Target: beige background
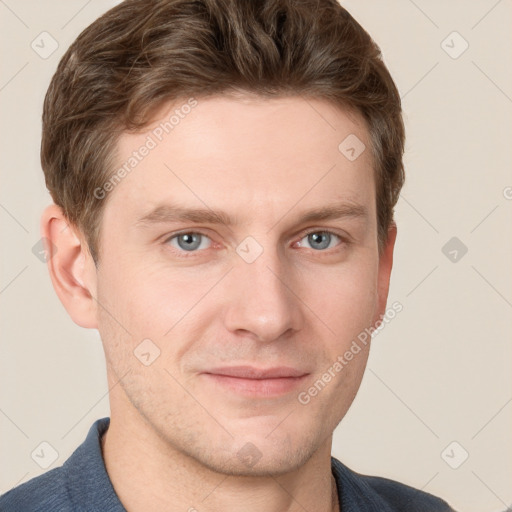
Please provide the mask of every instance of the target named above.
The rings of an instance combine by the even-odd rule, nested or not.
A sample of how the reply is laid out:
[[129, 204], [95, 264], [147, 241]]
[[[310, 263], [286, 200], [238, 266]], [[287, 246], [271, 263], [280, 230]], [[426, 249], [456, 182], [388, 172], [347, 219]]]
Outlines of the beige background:
[[[512, 387], [511, 382], [512, 284], [512, 152], [512, 34], [510, 30], [511, 0], [385, 0], [345, 0], [341, 2], [377, 41], [402, 95], [408, 136], [406, 155], [407, 182], [397, 208], [398, 236], [389, 305], [398, 299], [405, 309], [375, 339], [366, 375], [355, 403], [335, 433], [333, 454], [356, 471], [390, 477], [446, 498], [459, 512], [504, 511], [512, 502]], [[81, 329], [71, 321], [54, 292], [45, 266], [31, 251], [39, 239], [39, 214], [50, 199], [39, 163], [40, 117], [44, 94], [61, 55], [82, 29], [117, 2], [102, 0], [21, 0], [0, 0], [0, 12], [3, 53], [0, 82], [1, 136], [1, 173], [0, 216], [2, 248], [0, 298], [2, 320], [0, 408], [1, 452], [0, 493], [43, 472], [30, 455], [45, 440], [60, 454], [51, 467], [59, 466], [83, 440], [94, 419], [110, 415], [103, 355], [97, 331]], [[31, 41], [39, 41], [46, 30], [60, 45], [53, 54], [43, 59], [31, 47]], [[441, 250], [455, 236], [468, 248], [468, 253], [453, 263]], [[447, 465], [460, 463], [465, 449], [470, 457], [456, 470]], [[51, 51], [51, 39], [45, 39], [45, 51]], [[454, 59], [466, 44], [467, 50]]]

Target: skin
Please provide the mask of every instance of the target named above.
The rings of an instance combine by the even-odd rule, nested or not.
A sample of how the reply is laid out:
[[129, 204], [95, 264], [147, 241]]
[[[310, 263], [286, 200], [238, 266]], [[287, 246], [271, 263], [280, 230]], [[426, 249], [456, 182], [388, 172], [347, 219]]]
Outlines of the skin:
[[[41, 220], [42, 233], [59, 249], [47, 261], [55, 290], [75, 324], [99, 330], [104, 347], [110, 392], [111, 424], [102, 441], [106, 468], [118, 496], [128, 511], [234, 511], [269, 511], [338, 510], [331, 471], [332, 432], [348, 411], [358, 389], [365, 369], [369, 345], [356, 355], [306, 406], [298, 402], [298, 394], [312, 386], [350, 346], [357, 335], [385, 314], [396, 232], [394, 223], [381, 256], [378, 251], [375, 187], [368, 130], [360, 115], [343, 111], [326, 101], [289, 97], [262, 99], [247, 95], [198, 98], [198, 105], [109, 193], [101, 225], [100, 264], [96, 269], [81, 232], [69, 225], [57, 205], [46, 207]], [[246, 397], [222, 387], [201, 373], [209, 368], [248, 364], [262, 369], [286, 364], [309, 373], [302, 384], [291, 392], [271, 397]], [[222, 209], [238, 221], [232, 225], [180, 221], [137, 226], [137, 220], [161, 203], [178, 203], [186, 208]], [[368, 216], [297, 223], [304, 211], [339, 202], [354, 202], [367, 208]], [[117, 163], [120, 167], [176, 105], [167, 104], [143, 133], [122, 134], [118, 142]], [[355, 134], [368, 148], [351, 162], [337, 148], [349, 134]], [[147, 367], [133, 353], [143, 339], [149, 339], [161, 350], [158, 358]], [[172, 236], [179, 231], [204, 233], [200, 247], [188, 252]], [[264, 251], [250, 264], [235, 250], [250, 235]], [[311, 227], [313, 232], [333, 231], [328, 247], [319, 249], [306, 231]], [[237, 454], [249, 442], [261, 456], [253, 466]]]

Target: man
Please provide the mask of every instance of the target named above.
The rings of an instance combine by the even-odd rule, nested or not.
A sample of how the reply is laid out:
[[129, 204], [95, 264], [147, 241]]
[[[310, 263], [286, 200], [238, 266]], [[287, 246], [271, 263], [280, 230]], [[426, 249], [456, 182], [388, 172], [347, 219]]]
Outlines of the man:
[[399, 95], [376, 46], [355, 20], [335, 1], [127, 0], [100, 17], [79, 36], [61, 60], [46, 97], [43, 115], [42, 166], [54, 203], [44, 210], [40, 226], [49, 251], [48, 268], [56, 292], [75, 324], [100, 331], [106, 358], [112, 415], [94, 423], [86, 440], [63, 465], [8, 492], [0, 500], [0, 510], [219, 511], [448, 511], [451, 507], [439, 498], [391, 480], [357, 474], [331, 456], [332, 434], [354, 400], [364, 372], [371, 342], [360, 334], [379, 327], [385, 317], [396, 233], [393, 212], [404, 178], [402, 159], [404, 134]]

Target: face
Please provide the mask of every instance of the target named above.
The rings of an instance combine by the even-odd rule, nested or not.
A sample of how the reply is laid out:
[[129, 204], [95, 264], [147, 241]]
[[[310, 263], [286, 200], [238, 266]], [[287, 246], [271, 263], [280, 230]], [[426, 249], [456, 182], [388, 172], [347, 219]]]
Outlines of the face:
[[[267, 100], [248, 97], [216, 97], [199, 100], [188, 109], [177, 103], [162, 110], [144, 133], [122, 135], [118, 144], [117, 169], [130, 162], [130, 170], [109, 192], [102, 222], [100, 262], [97, 274], [97, 325], [103, 341], [111, 385], [122, 379], [111, 392], [112, 419], [139, 419], [154, 436], [211, 469], [228, 474], [266, 475], [283, 473], [299, 467], [327, 442], [356, 395], [367, 361], [368, 344], [339, 367], [340, 360], [360, 333], [379, 319], [386, 301], [389, 270], [378, 257], [374, 174], [368, 132], [360, 116], [343, 112], [328, 102], [291, 97]], [[367, 147], [355, 160], [337, 147], [351, 134]], [[177, 109], [180, 114], [168, 125], [163, 125]]]

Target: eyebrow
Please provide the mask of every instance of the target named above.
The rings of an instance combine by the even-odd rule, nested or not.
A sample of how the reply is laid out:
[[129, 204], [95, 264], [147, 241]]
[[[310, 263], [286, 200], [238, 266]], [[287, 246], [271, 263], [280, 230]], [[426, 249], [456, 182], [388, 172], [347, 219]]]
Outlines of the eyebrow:
[[[236, 225], [238, 222], [227, 213], [221, 210], [189, 208], [185, 208], [169, 204], [164, 204], [156, 207], [151, 211], [137, 220], [135, 224], [136, 227], [146, 227], [155, 224], [187, 221], [194, 223], [217, 224], [223, 224], [227, 226]], [[350, 218], [367, 219], [369, 214], [366, 207], [360, 204], [352, 203], [337, 203], [304, 211], [297, 221], [300, 224], [311, 222], [329, 220], [334, 220], [348, 217]]]

